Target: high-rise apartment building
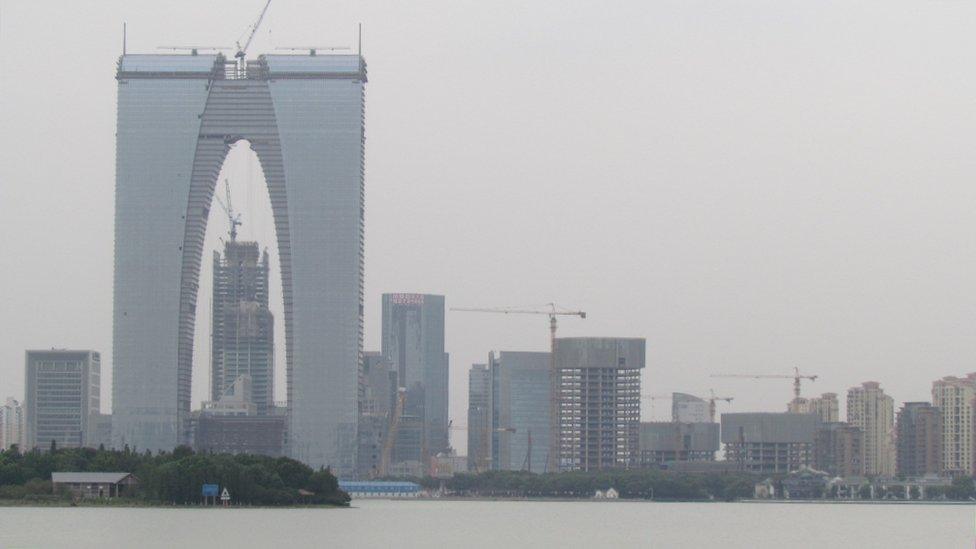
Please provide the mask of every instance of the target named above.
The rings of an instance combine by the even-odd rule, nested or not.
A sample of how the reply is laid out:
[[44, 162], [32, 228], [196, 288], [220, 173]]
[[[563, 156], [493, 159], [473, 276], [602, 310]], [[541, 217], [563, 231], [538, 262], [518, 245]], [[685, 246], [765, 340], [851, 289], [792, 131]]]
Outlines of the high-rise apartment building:
[[8, 397], [2, 407], [0, 407], [0, 450], [4, 450], [16, 444], [21, 450], [27, 450], [25, 440], [26, 431], [24, 406], [12, 397]]
[[947, 377], [932, 383], [932, 405], [942, 411], [942, 422], [943, 472], [949, 475], [971, 475], [976, 472], [974, 465], [974, 430], [976, 426], [976, 373], [970, 373], [965, 378]]
[[838, 395], [835, 393], [824, 393], [819, 397], [815, 397], [809, 398], [799, 397], [790, 402], [787, 408], [790, 413], [812, 413], [818, 415], [824, 424], [839, 422], [839, 406]]
[[927, 402], [906, 402], [899, 411], [897, 417], [897, 435], [896, 439], [897, 451], [896, 468], [898, 476], [915, 477], [941, 474], [943, 465], [942, 444], [942, 415], [940, 410]]
[[558, 470], [594, 470], [635, 466], [639, 464], [639, 440], [641, 371], [645, 365], [645, 340], [641, 338], [557, 338], [555, 342], [556, 352], [556, 382], [557, 394], [556, 409], [558, 429]]
[[672, 421], [682, 423], [702, 423], [711, 422], [709, 415], [709, 403], [700, 397], [688, 394], [676, 392], [672, 394]]
[[864, 475], [889, 477], [895, 474], [894, 419], [894, 400], [884, 393], [878, 382], [864, 382], [860, 387], [849, 388], [847, 399], [847, 423], [860, 428], [864, 433], [863, 456]]
[[59, 447], [82, 447], [85, 443], [90, 414], [100, 412], [100, 353], [88, 350], [27, 350], [26, 356], [25, 378], [26, 382], [25, 403], [26, 438], [27, 448], [42, 447], [46, 448], [53, 442]]
[[282, 284], [290, 455], [315, 467], [329, 465], [340, 475], [354, 473], [357, 443], [358, 373], [362, 353], [365, 101], [366, 65], [359, 54], [325, 55], [266, 55], [236, 63], [219, 55], [123, 55], [118, 62], [113, 368], [113, 442], [150, 450], [169, 449], [188, 440], [195, 316], [205, 232], [217, 177], [228, 152], [235, 143], [247, 142], [259, 159], [267, 182], [277, 239]]
[[489, 359], [491, 382], [490, 418], [492, 470], [526, 470], [532, 472], [543, 472], [547, 470], [550, 447], [550, 430], [551, 354], [544, 352], [517, 352], [503, 351], [497, 354], [490, 352]]
[[483, 472], [491, 468], [491, 375], [489, 368], [486, 364], [473, 364], [469, 371], [468, 398], [468, 441], [467, 446], [468, 470], [475, 472]]
[[274, 321], [268, 306], [269, 259], [267, 251], [260, 253], [256, 242], [243, 242], [232, 239], [225, 243], [223, 255], [215, 251], [213, 259], [213, 278], [211, 368], [211, 397], [213, 401], [219, 401], [240, 376], [250, 376], [251, 396], [257, 415], [268, 415], [274, 404]]
[[741, 471], [758, 473], [786, 473], [797, 470], [802, 465], [810, 466], [813, 462], [816, 433], [821, 427], [820, 419], [816, 415], [807, 413], [727, 413], [721, 415], [721, 439], [726, 448], [726, 459], [736, 464], [736, 468]]
[[824, 423], [815, 435], [813, 468], [841, 477], [860, 476], [864, 475], [863, 458], [863, 450], [864, 432], [859, 428], [846, 423], [836, 422]]
[[[415, 395], [424, 394], [424, 403], [408, 403], [408, 407], [418, 414], [422, 412], [417, 418], [425, 427], [421, 444], [427, 457], [446, 451], [449, 446], [448, 423], [448, 356], [444, 349], [445, 319], [445, 298], [439, 295], [400, 293], [382, 295], [382, 352], [397, 373], [400, 387]], [[426, 464], [428, 459], [421, 460]]]

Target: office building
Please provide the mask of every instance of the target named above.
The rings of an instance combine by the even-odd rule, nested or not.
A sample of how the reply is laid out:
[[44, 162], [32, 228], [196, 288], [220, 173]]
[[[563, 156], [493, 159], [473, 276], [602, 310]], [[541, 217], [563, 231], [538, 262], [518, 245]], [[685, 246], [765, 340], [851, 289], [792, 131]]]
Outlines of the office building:
[[860, 428], [846, 423], [836, 422], [823, 423], [821, 428], [816, 433], [813, 464], [814, 469], [826, 472], [834, 476], [848, 477], [864, 475], [863, 458], [864, 433]]
[[645, 467], [665, 464], [671, 462], [704, 461], [714, 461], [716, 452], [720, 449], [719, 424], [712, 422], [684, 423], [673, 422], [645, 422], [640, 424], [639, 445], [641, 466]]
[[449, 446], [448, 425], [448, 356], [444, 350], [445, 318], [445, 298], [439, 295], [400, 293], [382, 295], [382, 352], [397, 372], [400, 387], [410, 391], [419, 387], [424, 395], [425, 403], [412, 403], [411, 408], [424, 413], [421, 419], [425, 427], [423, 446], [428, 457], [447, 451]]
[[84, 446], [90, 448], [99, 448], [112, 449], [111, 431], [112, 423], [112, 415], [93, 412], [89, 414], [88, 425], [85, 433], [84, 442]]
[[641, 371], [645, 365], [645, 340], [637, 338], [557, 338], [555, 342], [556, 352], [556, 409], [558, 430], [556, 462], [560, 470], [593, 470], [638, 466], [640, 458], [639, 441]]
[[274, 319], [268, 307], [268, 290], [269, 260], [267, 251], [260, 253], [256, 242], [242, 242], [232, 239], [225, 243], [223, 255], [214, 251], [213, 264], [213, 277], [211, 371], [211, 399], [218, 402], [240, 376], [249, 376], [252, 402], [258, 415], [268, 415], [274, 403]]
[[362, 353], [365, 99], [366, 65], [359, 54], [323, 55], [265, 55], [236, 64], [222, 55], [123, 55], [118, 62], [113, 358], [113, 442], [150, 450], [169, 449], [190, 439], [191, 384], [195, 315], [206, 227], [217, 176], [229, 150], [237, 142], [247, 142], [261, 163], [268, 187], [277, 240], [282, 288], [290, 455], [312, 466], [330, 466], [338, 475], [355, 474], [358, 372]]
[[504, 351], [497, 354], [489, 353], [489, 365], [491, 380], [490, 416], [491, 420], [491, 462], [493, 470], [526, 470], [532, 472], [547, 472], [550, 444], [550, 432], [551, 354], [543, 352], [516, 352]]
[[933, 383], [932, 390], [932, 405], [942, 411], [942, 431], [943, 473], [952, 476], [976, 474], [974, 467], [974, 429], [976, 429], [976, 416], [973, 411], [976, 404], [976, 373], [970, 373], [964, 378], [946, 377]]
[[0, 450], [5, 450], [16, 444], [20, 450], [26, 449], [25, 437], [26, 433], [25, 414], [24, 406], [12, 397], [8, 397], [5, 403], [0, 409]]
[[491, 469], [491, 417], [490, 413], [491, 405], [491, 375], [488, 366], [484, 364], [473, 364], [469, 370], [468, 405], [468, 437], [467, 448], [468, 470], [475, 472], [483, 472]]
[[378, 352], [368, 352], [364, 354], [363, 367], [362, 402], [359, 424], [359, 446], [357, 464], [358, 478], [374, 478], [380, 474], [383, 448], [390, 428], [391, 412], [395, 408], [397, 391], [396, 373], [391, 369], [389, 361]]
[[885, 395], [878, 382], [865, 382], [861, 386], [849, 389], [847, 400], [847, 423], [860, 428], [864, 433], [863, 456], [864, 475], [890, 477], [895, 474], [894, 419], [894, 402], [891, 396]]
[[896, 443], [897, 448], [896, 469], [899, 477], [916, 477], [941, 474], [943, 465], [942, 444], [942, 412], [927, 402], [905, 402], [897, 414]]
[[431, 455], [430, 449], [426, 435], [428, 426], [425, 421], [426, 413], [425, 406], [427, 402], [423, 384], [416, 383], [403, 391], [403, 410], [392, 433], [394, 437], [391, 456], [392, 457], [388, 474], [395, 476], [404, 476], [421, 477], [428, 473]]
[[59, 447], [83, 447], [85, 440], [90, 414], [100, 412], [100, 353], [87, 350], [28, 350], [26, 354], [25, 378], [26, 382], [25, 415], [27, 448], [41, 447], [46, 450], [53, 442]]
[[787, 473], [812, 464], [814, 444], [817, 432], [821, 427], [820, 418], [814, 414], [776, 413], [729, 413], [721, 415], [721, 441], [725, 444], [727, 461], [735, 463], [738, 471], [766, 474], [773, 473]]
[[676, 392], [672, 394], [672, 421], [682, 423], [704, 423], [711, 422], [709, 411], [709, 403], [705, 400], [693, 395]]

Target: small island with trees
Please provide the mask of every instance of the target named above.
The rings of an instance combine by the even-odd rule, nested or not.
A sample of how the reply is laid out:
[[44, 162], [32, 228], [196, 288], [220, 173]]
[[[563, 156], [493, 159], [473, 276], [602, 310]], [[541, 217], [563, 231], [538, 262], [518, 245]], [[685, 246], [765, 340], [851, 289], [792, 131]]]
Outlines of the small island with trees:
[[[46, 451], [34, 450], [22, 453], [16, 446], [0, 452], [0, 504], [17, 505], [69, 505], [81, 503], [128, 505], [202, 505], [201, 489], [204, 484], [215, 484], [232, 494], [233, 506], [323, 506], [344, 507], [350, 504], [350, 496], [340, 489], [336, 477], [327, 469], [316, 470], [298, 461], [288, 458], [241, 454], [236, 455], [195, 453], [190, 447], [180, 446], [170, 452], [140, 452], [127, 448], [116, 450], [84, 448], [59, 449], [53, 446]], [[120, 471], [131, 473], [139, 480], [134, 489], [117, 498], [92, 500], [80, 498], [65, 489], [56, 490], [52, 482], [52, 472], [116, 472]]]

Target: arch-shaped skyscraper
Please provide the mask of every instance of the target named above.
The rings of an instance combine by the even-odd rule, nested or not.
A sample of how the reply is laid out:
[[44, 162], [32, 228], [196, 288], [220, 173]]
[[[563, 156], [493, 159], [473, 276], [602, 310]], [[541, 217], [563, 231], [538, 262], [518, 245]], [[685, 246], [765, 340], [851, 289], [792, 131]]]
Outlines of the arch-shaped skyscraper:
[[118, 91], [113, 355], [113, 443], [143, 449], [169, 449], [188, 440], [195, 313], [204, 238], [216, 180], [229, 148], [237, 141], [246, 139], [259, 158], [267, 182], [277, 235], [283, 289], [290, 455], [314, 466], [330, 465], [340, 472], [354, 468], [357, 409], [357, 375], [362, 347], [363, 271], [365, 63], [359, 54], [347, 55], [266, 55], [247, 62], [245, 70], [220, 55], [122, 55], [117, 69]]

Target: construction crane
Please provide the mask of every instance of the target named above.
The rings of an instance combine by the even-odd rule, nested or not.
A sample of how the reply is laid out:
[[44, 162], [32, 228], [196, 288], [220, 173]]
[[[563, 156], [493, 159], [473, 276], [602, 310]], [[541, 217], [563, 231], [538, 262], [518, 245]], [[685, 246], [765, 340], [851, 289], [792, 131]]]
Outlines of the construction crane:
[[556, 371], [556, 353], [555, 345], [557, 330], [557, 316], [577, 316], [582, 319], [586, 319], [586, 312], [562, 309], [553, 303], [546, 304], [547, 309], [497, 308], [451, 308], [452, 311], [490, 313], [548, 315], [550, 322], [550, 445], [547, 461], [547, 470], [557, 471], [558, 437], [557, 399], [558, 389]]
[[242, 47], [240, 40], [236, 41], [237, 50], [235, 57], [240, 60], [243, 61], [246, 55], [246, 52], [257, 32], [264, 18], [270, 4], [272, 0], [268, 0], [261, 12], [256, 22], [252, 25], [250, 34]]
[[801, 390], [801, 380], [805, 379], [811, 381], [818, 379], [819, 375], [801, 374], [798, 367], [794, 367], [794, 372], [792, 375], [778, 374], [712, 374], [711, 377], [718, 378], [740, 378], [763, 379], [768, 379], [772, 378], [779, 379], [793, 379], [793, 386], [794, 400], [800, 398]]
[[709, 405], [709, 414], [710, 422], [713, 423], [715, 422], [716, 410], [716, 401], [723, 401], [727, 403], [731, 403], [735, 397], [720, 397], [716, 396], [714, 390], [709, 389], [710, 395], [708, 399]]
[[225, 179], [225, 187], [226, 203], [221, 200], [219, 196], [215, 196], [215, 198], [227, 215], [231, 226], [230, 230], [231, 242], [236, 241], [237, 231], [237, 227], [242, 225], [241, 217], [240, 213], [235, 214], [231, 200], [229, 181]]

